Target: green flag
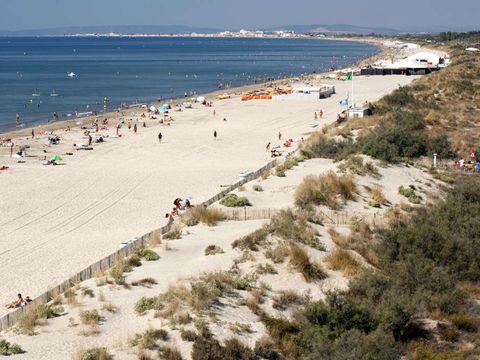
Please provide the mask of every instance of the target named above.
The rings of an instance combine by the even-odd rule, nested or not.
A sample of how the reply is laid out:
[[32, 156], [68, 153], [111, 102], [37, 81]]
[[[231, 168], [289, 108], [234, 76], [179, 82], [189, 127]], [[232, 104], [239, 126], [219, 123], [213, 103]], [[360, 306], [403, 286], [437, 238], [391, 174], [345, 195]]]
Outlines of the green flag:
[[351, 72], [347, 74], [347, 76], [346, 80], [348, 81], [352, 81], [353, 79], [353, 72]]

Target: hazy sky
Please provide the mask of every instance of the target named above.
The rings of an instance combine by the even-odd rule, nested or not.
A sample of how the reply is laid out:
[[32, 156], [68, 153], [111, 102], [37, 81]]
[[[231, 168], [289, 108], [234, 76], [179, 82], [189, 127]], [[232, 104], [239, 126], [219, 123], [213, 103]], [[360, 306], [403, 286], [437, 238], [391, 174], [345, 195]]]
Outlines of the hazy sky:
[[378, 27], [403, 28], [424, 26], [431, 27], [463, 27], [475, 29], [480, 28], [480, 0], [293, 0], [0, 0], [0, 29], [5, 30], [29, 29], [50, 27], [96, 25], [184, 25], [221, 28], [258, 28], [285, 25], [308, 24], [334, 24], [338, 23]]

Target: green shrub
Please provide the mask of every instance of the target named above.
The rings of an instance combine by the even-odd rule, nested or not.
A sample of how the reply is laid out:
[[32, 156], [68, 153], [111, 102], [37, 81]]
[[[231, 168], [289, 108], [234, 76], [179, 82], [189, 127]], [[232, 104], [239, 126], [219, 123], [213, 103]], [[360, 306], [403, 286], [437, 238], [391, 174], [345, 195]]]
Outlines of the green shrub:
[[349, 139], [342, 141], [338, 141], [333, 139], [329, 139], [319, 131], [310, 136], [301, 147], [302, 156], [309, 158], [328, 158], [338, 160], [344, 159], [345, 158], [356, 151], [356, 146], [353, 141]]
[[95, 309], [94, 309], [90, 311], [86, 310], [80, 312], [80, 319], [82, 323], [82, 324], [89, 325], [94, 325], [98, 324], [100, 320], [100, 316], [97, 310]]
[[137, 314], [143, 314], [147, 311], [152, 310], [161, 310], [165, 307], [164, 306], [160, 298], [158, 297], [145, 297], [145, 296], [141, 298], [135, 303], [134, 309]]
[[275, 168], [275, 175], [278, 177], [284, 177], [286, 176], [285, 171], [285, 167], [282, 165], [280, 165]]
[[155, 261], [161, 258], [160, 257], [154, 250], [143, 248], [138, 250], [137, 250], [136, 254], [141, 257], [145, 259], [147, 261]]
[[224, 197], [220, 202], [221, 205], [228, 207], [238, 207], [251, 206], [250, 202], [249, 201], [246, 197], [239, 197], [238, 195], [231, 193]]
[[264, 191], [262, 187], [263, 186], [261, 186], [257, 184], [258, 185], [255, 185], [252, 187], [254, 191], [261, 192], [263, 192]]
[[183, 358], [179, 350], [175, 348], [168, 346], [160, 346], [158, 350], [159, 354], [163, 360], [183, 360]]
[[242, 250], [258, 251], [259, 247], [265, 244], [268, 235], [268, 231], [265, 227], [261, 227], [263, 228], [257, 230], [250, 234], [243, 237], [243, 238], [236, 240], [232, 243], [232, 248], [238, 248]]
[[300, 218], [295, 215], [291, 209], [286, 210], [282, 210], [272, 218], [270, 224], [265, 228], [271, 233], [285, 240], [289, 240], [306, 244], [313, 242], [317, 238], [318, 232], [310, 225], [307, 222], [304, 218]]
[[198, 336], [198, 335], [195, 331], [182, 329], [180, 332], [181, 338], [181, 339], [185, 341], [192, 342], [196, 340]]
[[224, 250], [220, 247], [216, 245], [210, 245], [205, 248], [204, 254], [205, 252], [205, 256], [220, 254], [223, 254], [224, 252]]
[[127, 260], [127, 264], [132, 267], [140, 267], [142, 265], [141, 260], [139, 256], [135, 254], [135, 255], [130, 256]]
[[111, 359], [111, 357], [108, 352], [106, 348], [93, 348], [85, 350], [84, 350], [79, 353], [78, 358], [80, 360], [107, 360]]
[[0, 341], [0, 355], [6, 356], [18, 354], [22, 354], [24, 352], [20, 345], [19, 345], [15, 343], [11, 343], [3, 339], [1, 340]]
[[415, 189], [413, 186], [406, 187], [402, 186], [400, 186], [398, 190], [399, 194], [403, 195], [404, 196], [411, 202], [416, 204], [420, 203], [422, 198], [416, 194]]

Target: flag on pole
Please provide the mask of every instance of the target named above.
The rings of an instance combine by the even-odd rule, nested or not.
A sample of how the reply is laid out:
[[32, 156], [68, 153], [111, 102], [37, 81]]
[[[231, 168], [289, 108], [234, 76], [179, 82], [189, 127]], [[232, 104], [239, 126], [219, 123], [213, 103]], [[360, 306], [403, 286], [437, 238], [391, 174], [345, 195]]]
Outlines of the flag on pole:
[[352, 81], [353, 79], [353, 72], [349, 72], [347, 75], [347, 76], [346, 80], [348, 81]]
[[340, 101], [340, 105], [343, 106], [348, 106], [348, 99], [343, 99]]

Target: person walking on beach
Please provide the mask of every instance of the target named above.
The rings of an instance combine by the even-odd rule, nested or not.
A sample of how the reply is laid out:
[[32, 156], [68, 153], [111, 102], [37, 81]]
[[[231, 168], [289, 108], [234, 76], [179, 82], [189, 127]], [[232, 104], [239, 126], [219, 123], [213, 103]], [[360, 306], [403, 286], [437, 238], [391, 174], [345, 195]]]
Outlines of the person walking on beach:
[[215, 129], [214, 134], [214, 140], [218, 139], [217, 138], [217, 132]]
[[324, 114], [323, 110], [320, 110], [319, 115], [320, 115], [320, 119], [322, 119]]
[[33, 129], [32, 127], [31, 133], [32, 137], [32, 141], [34, 139], [35, 135], [34, 127]]
[[16, 115], [16, 125], [19, 126], [20, 124], [20, 116], [18, 112]]
[[135, 122], [134, 127], [134, 133], [137, 134], [137, 125]]
[[281, 131], [280, 133], [279, 131], [278, 136], [279, 141], [281, 141], [282, 137]]
[[272, 142], [269, 142], [266, 147], [266, 152], [268, 153], [270, 151], [271, 143]]
[[13, 141], [11, 141], [10, 148], [10, 158], [12, 158], [13, 154], [13, 149], [14, 145]]
[[91, 146], [93, 138], [92, 137], [90, 134], [90, 132], [88, 136], [89, 139], [88, 146]]
[[216, 115], [216, 111], [214, 108], [213, 113], [214, 118]]
[[314, 120], [316, 121], [318, 117], [317, 116], [317, 112], [315, 112], [314, 115]]
[[158, 137], [159, 143], [163, 142], [162, 141], [162, 137], [163, 137], [161, 132], [159, 132]]

